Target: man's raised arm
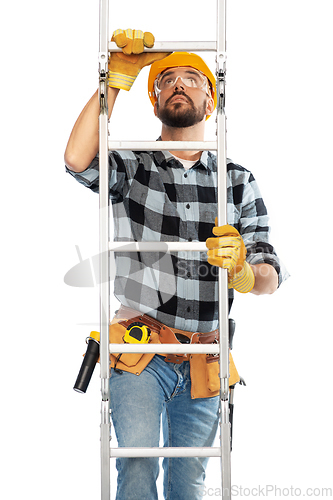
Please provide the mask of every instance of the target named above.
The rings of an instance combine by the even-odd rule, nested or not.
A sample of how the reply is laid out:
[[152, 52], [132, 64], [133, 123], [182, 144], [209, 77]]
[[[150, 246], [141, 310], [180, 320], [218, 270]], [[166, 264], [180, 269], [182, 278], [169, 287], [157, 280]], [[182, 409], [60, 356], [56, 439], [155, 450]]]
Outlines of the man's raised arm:
[[[143, 52], [145, 47], [152, 48], [154, 44], [154, 38], [151, 33], [128, 29], [129, 30], [116, 30], [113, 35], [112, 39], [122, 51], [112, 53], [109, 60], [108, 91], [108, 98], [109, 118], [110, 118], [116, 98], [120, 89], [129, 91], [140, 71], [144, 67], [149, 65], [154, 61], [162, 59], [168, 55], [168, 53], [156, 53]], [[99, 147], [98, 120], [100, 108], [98, 98], [98, 91], [97, 91], [88, 102], [77, 119], [70, 136], [65, 153], [65, 162], [69, 169], [78, 172], [82, 172], [88, 167], [98, 151]]]
[[[100, 109], [98, 95], [98, 91], [96, 91], [81, 112], [72, 130], [64, 155], [65, 163], [69, 169], [75, 172], [82, 172], [88, 167], [98, 152], [99, 148], [99, 117]], [[109, 118], [110, 118], [116, 98], [119, 92], [119, 89], [108, 87], [108, 102]]]

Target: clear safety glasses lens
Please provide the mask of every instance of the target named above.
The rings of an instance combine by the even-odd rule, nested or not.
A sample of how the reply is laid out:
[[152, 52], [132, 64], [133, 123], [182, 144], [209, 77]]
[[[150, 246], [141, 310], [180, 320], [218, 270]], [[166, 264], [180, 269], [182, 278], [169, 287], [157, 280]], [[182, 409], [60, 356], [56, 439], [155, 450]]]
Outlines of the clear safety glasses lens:
[[176, 83], [178, 79], [181, 80], [186, 87], [204, 89], [206, 89], [207, 94], [209, 89], [207, 79], [203, 74], [195, 71], [191, 71], [185, 72], [180, 73], [176, 71], [168, 71], [161, 74], [156, 78], [154, 87], [155, 87], [156, 96], [162, 91], [172, 88]]

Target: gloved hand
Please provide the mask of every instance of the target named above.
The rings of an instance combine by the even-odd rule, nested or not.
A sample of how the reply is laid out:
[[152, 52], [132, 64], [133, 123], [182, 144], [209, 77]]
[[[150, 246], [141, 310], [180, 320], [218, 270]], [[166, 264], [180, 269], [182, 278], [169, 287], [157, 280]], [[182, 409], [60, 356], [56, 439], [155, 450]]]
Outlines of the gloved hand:
[[169, 53], [152, 52], [152, 53], [142, 53], [145, 47], [152, 48], [155, 40], [153, 35], [148, 32], [143, 33], [142, 31], [138, 30], [127, 29], [126, 31], [122, 30], [116, 30], [113, 34], [111, 41], [115, 42], [122, 52], [117, 52], [111, 53], [109, 61], [109, 71], [108, 84], [109, 86], [129, 91], [139, 73], [142, 68], [151, 64], [155, 61], [165, 58]]
[[212, 265], [218, 266], [228, 270], [228, 284], [229, 288], [233, 288], [242, 293], [246, 293], [252, 290], [255, 280], [253, 272], [250, 265], [245, 260], [247, 251], [242, 238], [237, 230], [229, 225], [222, 226], [214, 226], [213, 233], [216, 237], [206, 239], [206, 245], [208, 249], [208, 262]]

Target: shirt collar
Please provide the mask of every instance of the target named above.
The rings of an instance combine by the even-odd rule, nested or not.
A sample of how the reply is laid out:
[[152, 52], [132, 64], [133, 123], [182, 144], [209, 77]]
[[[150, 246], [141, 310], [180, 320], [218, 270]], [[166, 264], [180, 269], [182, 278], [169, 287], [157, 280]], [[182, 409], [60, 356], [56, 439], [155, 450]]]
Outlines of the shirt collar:
[[[199, 160], [194, 164], [192, 168], [199, 167], [201, 166], [208, 171], [209, 174], [213, 169], [212, 166], [212, 154], [207, 151], [203, 151]], [[159, 152], [155, 152], [154, 157], [155, 155], [155, 160], [161, 167], [164, 161], [167, 163], [175, 158], [174, 157], [169, 151], [157, 151]], [[162, 141], [161, 137], [160, 136], [157, 140], [158, 141]]]

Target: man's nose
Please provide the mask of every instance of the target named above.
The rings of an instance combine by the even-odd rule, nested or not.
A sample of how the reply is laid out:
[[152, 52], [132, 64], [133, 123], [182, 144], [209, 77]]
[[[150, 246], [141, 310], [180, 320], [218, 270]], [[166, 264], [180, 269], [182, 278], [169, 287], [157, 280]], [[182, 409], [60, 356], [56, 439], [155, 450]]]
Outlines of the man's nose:
[[185, 86], [186, 87], [181, 77], [182, 76], [177, 76], [176, 81], [175, 79], [174, 87], [175, 89], [179, 88], [183, 88], [181, 89], [185, 90]]

